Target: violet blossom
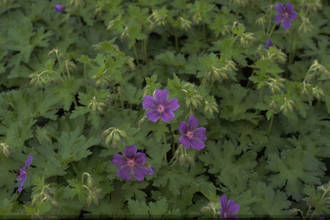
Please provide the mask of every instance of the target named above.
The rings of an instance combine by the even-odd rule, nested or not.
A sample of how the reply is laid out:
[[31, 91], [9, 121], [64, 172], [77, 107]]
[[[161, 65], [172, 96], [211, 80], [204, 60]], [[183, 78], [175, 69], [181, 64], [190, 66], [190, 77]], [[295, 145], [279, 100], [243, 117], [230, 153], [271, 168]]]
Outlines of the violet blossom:
[[178, 100], [177, 98], [173, 98], [168, 101], [167, 100], [169, 96], [168, 90], [164, 89], [165, 90], [156, 89], [154, 97], [150, 96], [151, 95], [146, 95], [142, 104], [142, 106], [150, 111], [147, 112], [147, 116], [150, 121], [155, 122], [160, 118], [165, 122], [169, 122], [169, 121], [174, 119], [175, 115], [172, 111], [178, 110], [177, 109], [181, 106], [178, 104]]
[[279, 3], [279, 5], [277, 5], [273, 8], [279, 13], [274, 15], [276, 23], [277, 24], [282, 23], [282, 27], [283, 29], [287, 29], [291, 27], [291, 23], [290, 21], [296, 20], [298, 13], [294, 11], [293, 12], [294, 7], [295, 6], [290, 3], [286, 3], [285, 8], [282, 3]]
[[181, 122], [180, 123], [178, 128], [180, 132], [184, 134], [184, 135], [179, 138], [180, 143], [185, 146], [186, 149], [189, 149], [191, 145], [191, 147], [199, 151], [205, 147], [205, 145], [204, 141], [208, 139], [206, 138], [205, 134], [206, 128], [203, 127], [197, 128], [198, 124], [198, 120], [194, 115], [190, 115], [188, 121], [188, 126], [185, 121]]
[[64, 5], [62, 4], [58, 4], [56, 5], [55, 5], [54, 9], [55, 11], [60, 13], [61, 12], [64, 10]]
[[138, 181], [142, 181], [148, 174], [150, 175], [154, 173], [154, 169], [151, 165], [147, 164], [147, 166], [144, 166], [146, 161], [146, 156], [144, 153], [138, 152], [137, 153], [137, 149], [135, 145], [130, 145], [132, 146], [126, 146], [124, 150], [124, 157], [120, 154], [115, 154], [112, 161], [116, 167], [121, 167], [117, 172], [117, 176], [126, 180], [130, 180], [132, 175], [133, 173], [135, 177]]
[[238, 218], [234, 216], [239, 210], [240, 208], [239, 204], [234, 204], [236, 203], [232, 200], [227, 201], [226, 195], [222, 195], [219, 200], [221, 206], [220, 210], [222, 218], [225, 219], [225, 218], [238, 219]]
[[18, 188], [18, 192], [21, 192], [22, 190], [22, 188], [27, 178], [28, 170], [28, 168], [31, 164], [33, 160], [33, 156], [30, 154], [28, 158], [25, 162], [25, 166], [21, 168], [20, 167], [19, 174], [19, 175], [16, 180], [19, 181], [20, 181]]

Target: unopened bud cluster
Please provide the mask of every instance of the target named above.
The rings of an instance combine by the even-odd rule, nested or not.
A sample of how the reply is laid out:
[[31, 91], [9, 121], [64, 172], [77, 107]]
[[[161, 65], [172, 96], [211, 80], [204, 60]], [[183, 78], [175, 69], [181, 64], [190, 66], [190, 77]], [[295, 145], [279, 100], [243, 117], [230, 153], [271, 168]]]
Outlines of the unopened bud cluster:
[[106, 130], [102, 133], [102, 138], [105, 139], [105, 144], [109, 146], [110, 145], [114, 147], [119, 143], [122, 142], [123, 138], [127, 138], [128, 136], [128, 134], [126, 132], [113, 127], [110, 128]]
[[49, 201], [52, 207], [56, 209], [60, 209], [61, 207], [59, 203], [54, 199], [54, 194], [53, 190], [49, 187], [49, 184], [42, 188], [41, 192], [36, 194], [35, 195], [32, 200], [32, 205], [36, 203], [37, 201], [44, 202]]
[[285, 96], [284, 99], [284, 103], [285, 104], [281, 105], [280, 110], [285, 116], [288, 112], [288, 111], [293, 112], [293, 108], [295, 105], [293, 100], [287, 99]]
[[321, 0], [300, 0], [299, 8], [300, 8], [304, 11], [305, 11], [306, 14], [311, 13], [315, 13], [319, 10], [322, 10], [322, 5]]
[[285, 79], [281, 78], [276, 78], [278, 79], [273, 78], [269, 78], [266, 83], [268, 86], [270, 90], [273, 95], [276, 93], [280, 93], [283, 88], [285, 87], [284, 84]]
[[194, 159], [193, 157], [186, 153], [186, 151], [183, 145], [180, 144], [178, 149], [175, 152], [174, 156], [177, 160], [178, 159], [180, 165], [183, 166], [189, 167], [191, 165], [193, 166], [195, 164]]
[[83, 184], [84, 176], [85, 174], [87, 177], [87, 181], [86, 179], [87, 186], [85, 185], [81, 185], [88, 190], [88, 194], [86, 202], [87, 202], [88, 208], [92, 203], [97, 206], [99, 205], [98, 199], [99, 201], [100, 197], [100, 194], [102, 190], [101, 188], [97, 188], [94, 184], [94, 181], [91, 175], [90, 174], [85, 172], [82, 177], [82, 182]]
[[210, 213], [212, 214], [214, 218], [216, 218], [221, 215], [220, 210], [221, 206], [220, 203], [209, 202], [208, 205], [201, 208], [201, 211], [205, 213]]
[[90, 102], [88, 106], [88, 109], [91, 110], [96, 113], [102, 113], [103, 111], [103, 107], [105, 107], [105, 104], [102, 102], [97, 100], [95, 96], [94, 96], [92, 100], [90, 100]]

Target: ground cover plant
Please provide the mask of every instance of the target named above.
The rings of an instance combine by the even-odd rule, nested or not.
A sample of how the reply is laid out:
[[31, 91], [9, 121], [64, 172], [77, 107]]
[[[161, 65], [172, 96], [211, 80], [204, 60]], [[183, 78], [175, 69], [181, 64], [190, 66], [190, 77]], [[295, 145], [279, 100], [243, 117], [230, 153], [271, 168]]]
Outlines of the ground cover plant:
[[330, 159], [330, 64], [329, 41], [330, 5], [328, 1], [310, 0], [273, 1], [251, 0], [137, 0], [133, 1], [117, 0], [2, 0], [0, 4], [0, 106], [0, 218], [28, 216], [35, 218], [61, 217], [168, 218], [247, 218], [251, 217], [270, 218], [295, 216], [299, 218], [323, 217], [329, 215], [330, 183], [329, 175]]

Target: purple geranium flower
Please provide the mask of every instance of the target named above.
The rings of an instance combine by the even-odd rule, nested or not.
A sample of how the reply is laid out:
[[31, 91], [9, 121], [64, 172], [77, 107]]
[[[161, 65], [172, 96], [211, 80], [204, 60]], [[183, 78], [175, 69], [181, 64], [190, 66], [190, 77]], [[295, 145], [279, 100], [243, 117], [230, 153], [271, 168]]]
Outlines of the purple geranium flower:
[[266, 42], [266, 46], [265, 44], [264, 48], [267, 49], [272, 46], [273, 46], [272, 40], [271, 39], [267, 39]]
[[25, 163], [25, 167], [20, 168], [19, 173], [19, 175], [16, 180], [19, 181], [20, 181], [18, 189], [18, 192], [21, 192], [22, 191], [22, 187], [24, 184], [27, 178], [28, 167], [30, 166], [33, 160], [33, 156], [30, 154], [26, 162]]
[[295, 20], [297, 17], [298, 13], [294, 11], [291, 11], [294, 9], [294, 5], [290, 4], [292, 3], [287, 3], [284, 8], [282, 3], [278, 3], [280, 4], [274, 7], [274, 8], [278, 13], [279, 14], [275, 14], [275, 18], [276, 24], [278, 24], [282, 22], [282, 25], [283, 29], [287, 29], [291, 27], [291, 21]]
[[198, 124], [198, 119], [192, 115], [190, 115], [188, 121], [188, 126], [185, 121], [181, 122], [180, 123], [178, 128], [180, 132], [184, 134], [184, 135], [179, 138], [180, 143], [186, 147], [188, 150], [191, 147], [199, 151], [205, 147], [205, 145], [203, 141], [207, 140], [206, 136], [205, 135], [206, 128], [203, 127], [197, 128]]
[[154, 97], [150, 96], [151, 95], [146, 95], [142, 104], [143, 107], [149, 110], [151, 110], [147, 112], [148, 119], [153, 122], [156, 122], [159, 118], [160, 117], [164, 122], [168, 122], [174, 118], [175, 116], [173, 112], [171, 112], [177, 110], [180, 106], [178, 103], [178, 99], [176, 98], [172, 98], [171, 100], [167, 101], [169, 94], [167, 90], [165, 88], [164, 90], [156, 89]]
[[57, 4], [57, 6], [56, 4], [54, 8], [56, 12], [62, 12], [64, 9], [64, 5], [62, 4]]
[[115, 166], [121, 167], [117, 172], [117, 176], [126, 180], [130, 180], [131, 178], [131, 174], [134, 174], [135, 178], [139, 181], [142, 181], [147, 175], [148, 174], [153, 174], [154, 170], [151, 165], [148, 164], [148, 168], [143, 166], [145, 164], [146, 158], [145, 154], [140, 152], [137, 152], [137, 149], [135, 145], [130, 145], [132, 146], [126, 146], [124, 150], [124, 157], [120, 154], [114, 154], [112, 162], [113, 162]]
[[234, 216], [238, 211], [239, 211], [240, 207], [239, 205], [234, 203], [234, 201], [230, 200], [229, 200], [227, 204], [227, 200], [226, 195], [222, 195], [219, 200], [220, 204], [221, 204], [221, 208], [220, 209], [221, 215], [223, 219], [226, 218], [238, 219], [238, 218]]

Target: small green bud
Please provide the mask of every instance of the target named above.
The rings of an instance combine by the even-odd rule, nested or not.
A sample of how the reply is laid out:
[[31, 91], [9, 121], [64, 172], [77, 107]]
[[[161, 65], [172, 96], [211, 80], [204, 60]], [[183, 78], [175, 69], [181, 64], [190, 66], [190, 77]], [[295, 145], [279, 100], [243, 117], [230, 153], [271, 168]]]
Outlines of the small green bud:
[[3, 153], [8, 159], [11, 150], [10, 146], [4, 143], [0, 144], [3, 146]]
[[98, 198], [96, 196], [92, 196], [93, 203], [97, 206], [99, 206], [98, 202]]
[[181, 166], [185, 164], [185, 155], [182, 154], [179, 158], [179, 162]]
[[289, 211], [290, 215], [294, 216], [298, 214], [299, 209], [292, 209]]
[[176, 150], [174, 156], [176, 158], [179, 156], [180, 152], [179, 150]]
[[128, 136], [128, 134], [124, 131], [119, 131], [120, 136], [124, 137], [122, 138], [127, 138]]
[[187, 155], [187, 159], [190, 165], [194, 166], [195, 162], [194, 164], [194, 159], [189, 155]]
[[209, 212], [211, 210], [209, 206], [205, 206], [201, 208], [201, 211], [204, 212]]
[[106, 139], [105, 144], [109, 144], [112, 140], [113, 136], [113, 132], [109, 135], [108, 136]]
[[87, 185], [90, 190], [92, 190], [94, 186], [93, 184], [93, 180], [90, 174], [87, 179]]
[[140, 119], [138, 123], [138, 126], [139, 128], [142, 127], [145, 122], [145, 117], [144, 117]]
[[110, 134], [110, 130], [109, 129], [105, 130], [102, 134], [102, 139], [104, 139]]
[[91, 195], [90, 194], [87, 198], [87, 202], [88, 208], [91, 204], [93, 199]]
[[54, 200], [51, 202], [52, 207], [58, 210], [61, 208], [60, 204]]
[[121, 139], [118, 133], [116, 131], [113, 136], [113, 140], [114, 144], [120, 142], [121, 140]]
[[102, 190], [102, 188], [97, 188], [93, 191], [94, 195], [98, 195]]

